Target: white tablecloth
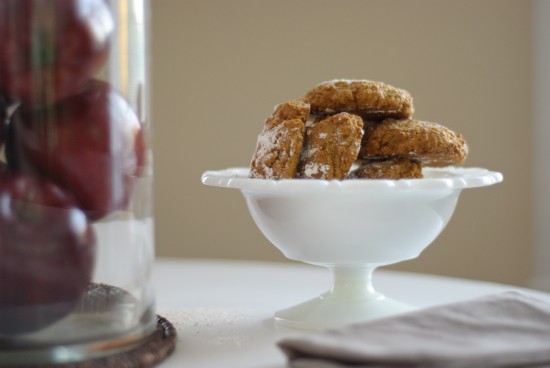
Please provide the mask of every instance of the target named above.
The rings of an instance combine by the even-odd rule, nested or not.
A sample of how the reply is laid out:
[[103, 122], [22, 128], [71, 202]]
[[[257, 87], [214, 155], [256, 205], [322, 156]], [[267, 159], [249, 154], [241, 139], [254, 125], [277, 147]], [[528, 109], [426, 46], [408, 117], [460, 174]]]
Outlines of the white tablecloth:
[[[274, 312], [315, 297], [329, 289], [331, 280], [329, 271], [323, 268], [302, 264], [219, 260], [157, 259], [153, 277], [156, 286], [157, 313], [172, 322], [178, 331], [177, 347], [173, 355], [160, 365], [161, 368], [201, 367], [278, 368], [285, 367], [285, 358], [275, 343], [284, 337], [311, 332], [285, 328], [274, 324], [272, 316]], [[519, 290], [515, 287], [491, 283], [419, 274], [380, 270], [374, 273], [374, 285], [381, 292], [400, 301], [419, 307], [429, 306], [477, 297], [507, 290]], [[550, 295], [527, 290], [529, 292], [550, 300]]]

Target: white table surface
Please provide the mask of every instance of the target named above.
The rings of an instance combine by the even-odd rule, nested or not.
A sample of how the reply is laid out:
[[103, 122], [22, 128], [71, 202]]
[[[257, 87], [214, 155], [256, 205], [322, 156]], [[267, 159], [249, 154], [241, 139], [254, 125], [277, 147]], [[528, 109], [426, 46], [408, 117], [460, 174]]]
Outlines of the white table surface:
[[[271, 315], [276, 311], [313, 298], [328, 290], [330, 283], [330, 272], [324, 268], [302, 264], [246, 261], [171, 259], [158, 259], [155, 264], [153, 278], [156, 289], [157, 313], [167, 318], [178, 330], [177, 346], [175, 352], [158, 367], [165, 368], [195, 367], [281, 368], [286, 366], [286, 359], [275, 343], [285, 337], [307, 334], [311, 332], [286, 328], [276, 325]], [[520, 290], [535, 294], [550, 301], [550, 295], [506, 285], [429, 275], [382, 270], [376, 270], [374, 276], [374, 287], [388, 296], [418, 307], [423, 307], [468, 299], [509, 290]]]

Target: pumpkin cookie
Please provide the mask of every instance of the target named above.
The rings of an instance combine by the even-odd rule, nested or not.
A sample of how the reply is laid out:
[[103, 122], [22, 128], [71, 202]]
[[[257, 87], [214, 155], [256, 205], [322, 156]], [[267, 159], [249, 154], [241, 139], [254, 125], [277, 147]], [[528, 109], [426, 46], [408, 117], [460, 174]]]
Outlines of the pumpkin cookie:
[[361, 117], [347, 113], [339, 113], [314, 122], [314, 123], [306, 128], [306, 133], [302, 153], [298, 167], [298, 176], [302, 178], [323, 179], [337, 179], [341, 180], [346, 178], [352, 164], [355, 160], [360, 149], [363, 132], [363, 122]]
[[309, 116], [310, 105], [300, 100], [293, 100], [276, 106], [274, 111], [271, 116], [267, 118], [262, 132], [258, 136], [256, 148], [251, 161], [249, 177], [252, 178], [275, 179], [285, 179], [295, 177], [304, 139], [305, 128], [305, 124]]
[[311, 103], [311, 114], [332, 114], [340, 112], [347, 112], [359, 115], [364, 118], [370, 120], [380, 120], [391, 117], [401, 119], [405, 119], [411, 117], [414, 111], [412, 97], [407, 91], [392, 86], [382, 82], [365, 80], [332, 80], [318, 85], [308, 92], [304, 97], [304, 101]]
[[362, 162], [358, 168], [350, 172], [348, 176], [349, 179], [390, 179], [392, 180], [401, 179], [422, 178], [423, 177], [421, 164], [417, 161], [399, 158], [389, 158], [391, 159], [375, 160], [369, 160]]
[[374, 123], [370, 122], [365, 124], [365, 133], [359, 158], [369, 159], [378, 158], [397, 157], [420, 161], [424, 166], [438, 166], [457, 165], [463, 163], [468, 153], [468, 148], [462, 136], [445, 127], [435, 123], [410, 119], [406, 120], [386, 119], [380, 123]]

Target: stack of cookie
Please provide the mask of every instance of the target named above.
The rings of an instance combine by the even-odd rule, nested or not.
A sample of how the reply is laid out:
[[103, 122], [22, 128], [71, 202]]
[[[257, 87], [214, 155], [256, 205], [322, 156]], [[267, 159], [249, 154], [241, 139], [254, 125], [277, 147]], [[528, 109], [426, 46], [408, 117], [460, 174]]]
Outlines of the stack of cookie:
[[381, 82], [362, 80], [334, 80], [321, 83], [308, 92], [304, 97], [277, 105], [273, 113], [266, 121], [263, 129], [259, 136], [250, 166], [250, 178], [280, 179], [299, 178], [338, 180], [357, 178], [386, 179], [422, 178], [422, 166], [444, 166], [461, 164], [466, 158], [468, 148], [462, 136], [439, 124], [412, 119], [414, 111], [411, 95], [406, 91]]

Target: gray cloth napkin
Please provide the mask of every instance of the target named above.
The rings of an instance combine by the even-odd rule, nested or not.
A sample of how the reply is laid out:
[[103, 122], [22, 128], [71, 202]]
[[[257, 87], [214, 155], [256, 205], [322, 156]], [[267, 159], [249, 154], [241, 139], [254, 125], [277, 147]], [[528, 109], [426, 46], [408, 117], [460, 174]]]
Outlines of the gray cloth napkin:
[[550, 303], [519, 292], [511, 291], [466, 301], [432, 307], [387, 318], [345, 326], [316, 333], [282, 340], [278, 344], [288, 358], [290, 366], [295, 368], [390, 367], [550, 367]]

